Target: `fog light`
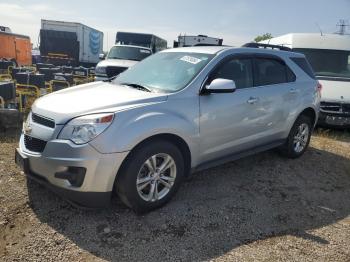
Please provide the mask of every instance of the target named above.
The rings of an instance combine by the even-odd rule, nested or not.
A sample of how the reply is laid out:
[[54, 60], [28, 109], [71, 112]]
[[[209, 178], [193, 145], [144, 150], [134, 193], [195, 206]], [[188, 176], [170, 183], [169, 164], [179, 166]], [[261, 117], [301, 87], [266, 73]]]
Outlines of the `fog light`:
[[55, 178], [68, 180], [71, 185], [75, 187], [79, 187], [83, 184], [85, 176], [86, 170], [86, 168], [82, 167], [68, 167], [68, 168], [66, 171], [56, 172], [54, 176], [55, 176]]

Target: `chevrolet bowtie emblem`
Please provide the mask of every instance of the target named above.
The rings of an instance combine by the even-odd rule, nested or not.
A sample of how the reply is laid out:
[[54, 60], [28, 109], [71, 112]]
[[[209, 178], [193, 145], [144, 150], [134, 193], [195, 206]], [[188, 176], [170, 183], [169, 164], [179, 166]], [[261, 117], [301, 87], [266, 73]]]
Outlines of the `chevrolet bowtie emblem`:
[[32, 128], [29, 123], [24, 123], [23, 129], [25, 134], [30, 134], [32, 132]]

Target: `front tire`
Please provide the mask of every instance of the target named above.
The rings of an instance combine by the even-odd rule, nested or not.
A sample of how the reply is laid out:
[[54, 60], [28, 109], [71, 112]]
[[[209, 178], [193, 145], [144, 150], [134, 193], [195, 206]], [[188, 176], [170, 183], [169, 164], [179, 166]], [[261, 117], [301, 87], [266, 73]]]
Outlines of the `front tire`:
[[184, 159], [179, 149], [172, 143], [165, 141], [154, 141], [145, 144], [131, 152], [119, 173], [115, 184], [115, 188], [118, 195], [123, 202], [137, 213], [141, 214], [160, 207], [167, 203], [177, 191], [184, 177]]
[[279, 148], [280, 153], [286, 157], [294, 159], [299, 157], [303, 155], [309, 145], [313, 127], [311, 119], [305, 115], [301, 115], [295, 122], [284, 145]]

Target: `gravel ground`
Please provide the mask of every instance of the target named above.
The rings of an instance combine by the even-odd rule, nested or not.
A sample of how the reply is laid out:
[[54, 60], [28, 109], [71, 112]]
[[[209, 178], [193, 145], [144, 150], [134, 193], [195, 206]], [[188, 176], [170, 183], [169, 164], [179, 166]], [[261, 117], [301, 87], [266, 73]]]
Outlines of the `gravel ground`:
[[282, 158], [272, 151], [249, 157], [195, 174], [190, 181], [185, 182], [173, 200], [163, 208], [143, 216], [138, 216], [123, 206], [118, 199], [114, 199], [110, 208], [105, 210], [85, 211], [74, 208], [35, 182], [27, 181], [24, 175], [14, 165], [14, 152], [17, 142], [13, 139], [0, 138], [0, 261], [210, 261], [350, 261], [350, 137], [319, 133], [312, 138], [311, 147], [301, 159], [291, 160]]

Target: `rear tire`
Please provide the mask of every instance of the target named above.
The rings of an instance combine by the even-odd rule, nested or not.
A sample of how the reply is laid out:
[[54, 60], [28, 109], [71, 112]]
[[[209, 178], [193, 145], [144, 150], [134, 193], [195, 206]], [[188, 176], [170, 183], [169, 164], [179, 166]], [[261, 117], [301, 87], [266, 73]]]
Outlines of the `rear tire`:
[[284, 145], [279, 148], [280, 153], [284, 156], [290, 158], [294, 159], [299, 157], [303, 155], [307, 148], [309, 144], [313, 128], [311, 119], [305, 115], [301, 115], [295, 122]]
[[180, 150], [172, 143], [160, 140], [150, 142], [141, 146], [131, 153], [126, 160], [116, 179], [115, 188], [118, 195], [123, 203], [139, 214], [145, 213], [160, 207], [167, 203], [177, 191], [184, 177], [184, 160]]

